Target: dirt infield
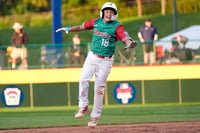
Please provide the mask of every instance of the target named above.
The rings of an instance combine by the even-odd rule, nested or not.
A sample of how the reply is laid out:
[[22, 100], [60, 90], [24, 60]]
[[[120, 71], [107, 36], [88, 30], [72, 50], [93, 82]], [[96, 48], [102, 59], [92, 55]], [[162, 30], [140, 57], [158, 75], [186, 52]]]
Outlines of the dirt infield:
[[27, 129], [7, 130], [0, 130], [0, 133], [200, 133], [200, 121], [196, 122], [183, 122], [163, 123], [152, 123], [138, 124], [118, 125], [104, 125], [98, 126], [95, 128], [90, 128], [86, 126], [68, 127], [61, 127], [47, 128], [31, 129]]

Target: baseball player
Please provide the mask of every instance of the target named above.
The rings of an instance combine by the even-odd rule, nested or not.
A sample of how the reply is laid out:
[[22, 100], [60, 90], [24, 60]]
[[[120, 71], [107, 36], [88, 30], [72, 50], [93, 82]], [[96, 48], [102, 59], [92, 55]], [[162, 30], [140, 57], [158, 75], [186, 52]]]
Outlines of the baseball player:
[[102, 7], [100, 11], [100, 17], [87, 21], [85, 21], [82, 25], [70, 27], [65, 27], [57, 29], [56, 32], [62, 31], [67, 33], [70, 32], [76, 32], [85, 30], [89, 30], [93, 29], [93, 36], [91, 44], [90, 50], [84, 63], [81, 76], [79, 82], [79, 109], [75, 116], [76, 119], [79, 119], [89, 112], [89, 108], [88, 107], [89, 103], [88, 98], [88, 92], [89, 82], [95, 74], [94, 93], [94, 104], [93, 109], [91, 113], [91, 118], [87, 125], [90, 127], [94, 127], [96, 126], [101, 115], [102, 109], [104, 92], [107, 78], [110, 72], [114, 59], [115, 44], [118, 39], [127, 45], [124, 49], [130, 48], [134, 48], [138, 43], [132, 39], [124, 29], [123, 25], [117, 21], [118, 12], [117, 8], [115, 4], [111, 2], [106, 2]]

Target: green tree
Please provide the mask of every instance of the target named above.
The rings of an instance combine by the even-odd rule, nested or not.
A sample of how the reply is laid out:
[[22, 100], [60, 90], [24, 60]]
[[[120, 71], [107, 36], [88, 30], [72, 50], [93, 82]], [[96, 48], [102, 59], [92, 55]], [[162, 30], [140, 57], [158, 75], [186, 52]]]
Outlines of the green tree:
[[30, 5], [34, 6], [36, 10], [36, 11], [40, 11], [40, 9], [47, 8], [49, 8], [50, 4], [51, 1], [49, 0], [22, 0], [23, 4]]
[[21, 1], [19, 0], [0, 0], [0, 16], [2, 16], [11, 15], [12, 13], [12, 9], [16, 7], [16, 5]]

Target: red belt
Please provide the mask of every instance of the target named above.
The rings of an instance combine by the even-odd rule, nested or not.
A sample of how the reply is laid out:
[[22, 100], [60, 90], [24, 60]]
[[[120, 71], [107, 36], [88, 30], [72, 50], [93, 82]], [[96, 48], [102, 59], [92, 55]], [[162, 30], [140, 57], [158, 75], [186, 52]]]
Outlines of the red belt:
[[110, 58], [112, 57], [112, 55], [110, 56], [101, 56], [94, 53], [92, 54], [98, 57], [98, 58], [102, 58], [103, 59], [107, 57]]

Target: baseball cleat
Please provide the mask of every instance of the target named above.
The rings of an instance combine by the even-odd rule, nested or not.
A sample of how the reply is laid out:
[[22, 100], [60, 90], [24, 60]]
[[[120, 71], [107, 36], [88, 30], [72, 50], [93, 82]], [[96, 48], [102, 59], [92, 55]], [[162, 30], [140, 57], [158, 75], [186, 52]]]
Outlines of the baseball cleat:
[[75, 117], [77, 119], [81, 119], [83, 117], [85, 117], [83, 116], [89, 112], [89, 110], [88, 106], [87, 106], [83, 108], [79, 108], [78, 112], [76, 112]]
[[90, 127], [94, 127], [92, 128], [96, 127], [98, 122], [99, 118], [92, 118], [92, 116], [89, 122], [88, 121], [88, 126]]

